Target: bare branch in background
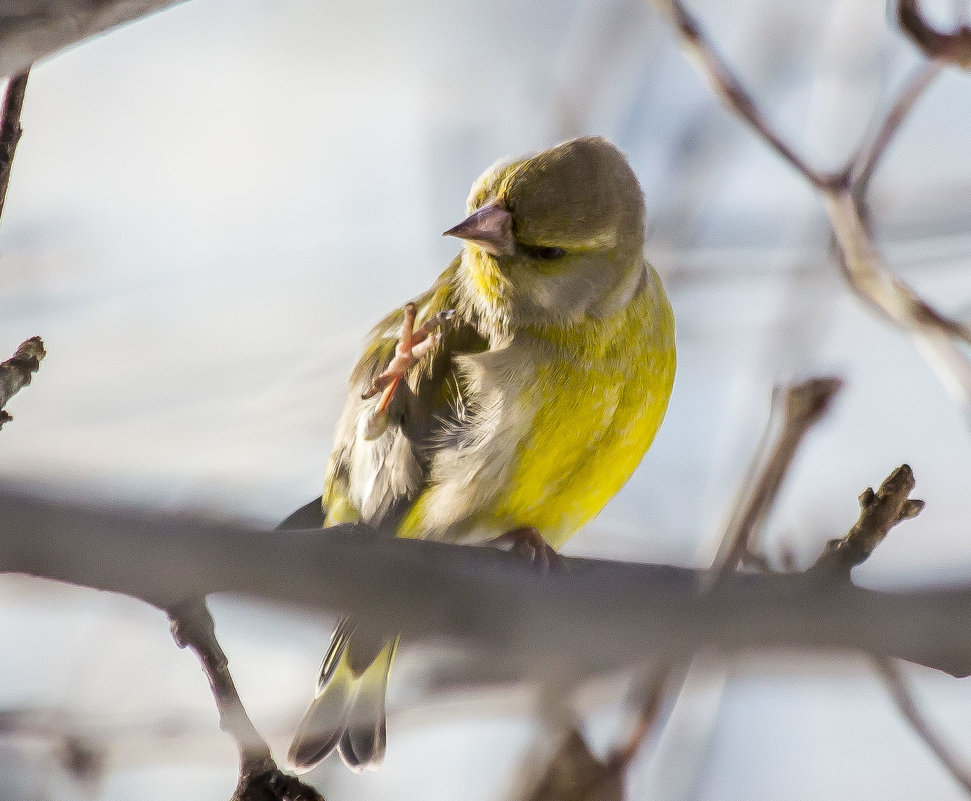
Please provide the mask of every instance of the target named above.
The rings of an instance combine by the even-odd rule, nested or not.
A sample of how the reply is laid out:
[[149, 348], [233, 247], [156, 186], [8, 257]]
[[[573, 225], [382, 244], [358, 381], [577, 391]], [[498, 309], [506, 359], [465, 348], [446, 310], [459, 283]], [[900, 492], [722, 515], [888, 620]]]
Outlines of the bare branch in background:
[[736, 511], [725, 532], [713, 565], [713, 573], [717, 580], [735, 571], [741, 561], [751, 561], [753, 541], [772, 507], [798, 448], [808, 431], [826, 414], [835, 395], [843, 385], [842, 380], [834, 376], [810, 379], [775, 391], [764, 441], [768, 442], [772, 431], [778, 429], [777, 437], [772, 445], [766, 445], [756, 455], [747, 477], [743, 484]]
[[907, 32], [914, 43], [930, 58], [954, 64], [965, 69], [971, 68], [971, 29], [964, 24], [952, 33], [944, 33], [935, 29], [922, 14], [917, 0], [899, 0], [897, 7], [898, 19], [902, 28]]
[[942, 765], [963, 788], [967, 794], [971, 796], [971, 770], [937, 731], [921, 710], [899, 666], [893, 659], [886, 657], [873, 657], [874, 666], [884, 682], [889, 694], [900, 712], [908, 722], [913, 730], [931, 751]]
[[10, 78], [5, 89], [0, 115], [0, 216], [2, 214], [14, 156], [23, 131], [20, 122], [21, 115], [29, 72], [29, 68]]
[[26, 71], [31, 65], [63, 48], [104, 32], [112, 28], [176, 4], [179, 0], [5, 0], [0, 11], [0, 76], [9, 76]]
[[[920, 353], [948, 389], [960, 402], [971, 420], [971, 364], [954, 340], [971, 342], [971, 334], [966, 327], [942, 314], [921, 298], [882, 262], [867, 231], [854, 195], [852, 168], [839, 175], [824, 174], [808, 164], [773, 128], [765, 116], [679, 0], [651, 0], [654, 6], [674, 25], [686, 53], [701, 71], [723, 103], [758, 134], [783, 158], [820, 192], [842, 255], [843, 274], [853, 291], [909, 335]], [[902, 121], [906, 108], [895, 107], [890, 112], [896, 118], [882, 126], [883, 136], [889, 138]], [[869, 172], [873, 171], [882, 151], [878, 151]], [[851, 160], [855, 164], [867, 157], [862, 155]]]
[[941, 72], [941, 63], [933, 61], [922, 63], [904, 85], [869, 144], [861, 147], [846, 171], [854, 196], [858, 203], [862, 204], [875, 171], [890, 144], [919, 99]]
[[3, 409], [9, 399], [22, 388], [30, 383], [33, 375], [39, 368], [40, 362], [46, 354], [41, 337], [34, 336], [21, 343], [12, 357], [0, 364], [0, 427], [11, 420], [12, 416]]
[[674, 25], [679, 34], [686, 54], [707, 79], [711, 88], [727, 107], [743, 119], [785, 160], [812, 183], [821, 188], [837, 178], [816, 171], [775, 131], [767, 119], [758, 109], [754, 101], [704, 34], [694, 17], [686, 10], [680, 0], [651, 0], [656, 9]]

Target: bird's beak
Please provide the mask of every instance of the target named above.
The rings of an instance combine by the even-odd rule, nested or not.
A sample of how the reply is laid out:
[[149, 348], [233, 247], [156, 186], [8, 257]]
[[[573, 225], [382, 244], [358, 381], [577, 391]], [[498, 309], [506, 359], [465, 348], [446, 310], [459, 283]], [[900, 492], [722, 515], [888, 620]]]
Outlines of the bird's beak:
[[512, 229], [512, 214], [499, 203], [495, 202], [484, 206], [474, 212], [456, 226], [444, 232], [442, 236], [454, 236], [477, 245], [492, 255], [511, 255], [515, 250], [515, 241]]

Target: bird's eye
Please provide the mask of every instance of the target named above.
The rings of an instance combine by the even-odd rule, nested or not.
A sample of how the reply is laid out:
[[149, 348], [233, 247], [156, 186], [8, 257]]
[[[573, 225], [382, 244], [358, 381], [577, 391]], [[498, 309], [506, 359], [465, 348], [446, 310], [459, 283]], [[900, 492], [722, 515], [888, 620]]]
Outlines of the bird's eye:
[[541, 260], [548, 261], [559, 259], [565, 255], [565, 250], [561, 248], [550, 246], [538, 246], [528, 248], [528, 253], [530, 256]]

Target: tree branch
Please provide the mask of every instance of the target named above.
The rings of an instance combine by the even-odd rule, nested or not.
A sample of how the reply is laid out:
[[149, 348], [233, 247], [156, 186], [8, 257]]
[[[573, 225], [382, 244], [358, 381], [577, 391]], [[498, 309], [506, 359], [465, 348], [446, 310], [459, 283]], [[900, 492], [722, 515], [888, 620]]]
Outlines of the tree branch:
[[917, 0], [898, 0], [897, 11], [899, 23], [913, 41], [929, 58], [954, 64], [965, 69], [971, 68], [971, 29], [964, 24], [952, 33], [944, 33], [937, 30], [928, 22], [921, 12]]
[[842, 386], [842, 380], [835, 377], [821, 377], [775, 390], [765, 437], [767, 442], [774, 429], [779, 429], [775, 441], [757, 454], [742, 489], [742, 495], [736, 511], [723, 536], [722, 542], [713, 564], [713, 572], [719, 580], [734, 572], [741, 561], [749, 560], [753, 555], [751, 547], [753, 539], [761, 528], [779, 492], [782, 482], [805, 435], [827, 412], [834, 396]]
[[14, 394], [31, 382], [32, 376], [39, 368], [40, 362], [46, 354], [41, 337], [35, 336], [24, 341], [17, 349], [13, 356], [0, 364], [0, 428], [5, 423], [12, 420], [12, 416], [4, 410], [6, 404]]
[[3, 11], [0, 17], [0, 76], [9, 76], [26, 71], [35, 62], [47, 57], [59, 50], [120, 25], [173, 5], [182, 0], [9, 0], [3, 4]]
[[874, 666], [884, 683], [898, 710], [908, 722], [913, 730], [950, 774], [964, 789], [967, 794], [971, 796], [971, 772], [943, 738], [938, 733], [921, 710], [899, 666], [891, 657], [873, 657]]
[[[476, 651], [477, 669], [505, 676], [541, 677], [554, 666], [577, 679], [598, 672], [640, 665], [650, 658], [682, 659], [703, 646], [734, 652], [754, 648], [790, 647], [820, 650], [847, 649], [894, 655], [958, 675], [971, 674], [971, 632], [964, 623], [971, 587], [896, 594], [839, 586], [820, 594], [817, 583], [794, 576], [736, 576], [702, 595], [706, 572], [672, 567], [569, 559], [567, 571], [539, 577], [515, 556], [492, 549], [451, 546], [427, 541], [384, 538], [355, 525], [325, 530], [270, 532], [162, 515], [93, 509], [4, 492], [0, 494], [0, 571], [25, 573], [130, 595], [168, 611], [187, 598], [225, 592], [300, 605], [324, 612], [346, 612], [367, 620], [379, 632], [401, 631], [408, 642], [445, 638]], [[562, 661], [563, 643], [570, 643], [571, 659], [567, 666]]]
[[[863, 222], [854, 194], [853, 181], [860, 174], [850, 169], [841, 174], [828, 174], [819, 171], [799, 156], [790, 145], [776, 133], [766, 118], [679, 0], [652, 0], [653, 5], [674, 25], [686, 54], [696, 65], [726, 107], [746, 123], [770, 146], [820, 192], [842, 257], [840, 261], [844, 277], [855, 293], [909, 335], [919, 352], [947, 388], [962, 404], [971, 422], [971, 363], [955, 343], [955, 339], [971, 343], [971, 334], [965, 326], [937, 311], [901, 280], [881, 261]], [[883, 126], [885, 137], [889, 137], [902, 120], [906, 109], [895, 106], [890, 113], [897, 116]], [[860, 154], [851, 161], [851, 165], [866, 157], [862, 148]]]
[[197, 656], [209, 681], [220, 717], [220, 727], [235, 739], [240, 753], [240, 777], [232, 801], [324, 801], [319, 793], [312, 787], [280, 771], [273, 759], [268, 745], [255, 728], [242, 703], [228, 667], [228, 660], [215, 635], [214, 622], [203, 598], [190, 598], [168, 609], [173, 636], [180, 648], [189, 647]]
[[0, 121], [0, 215], [2, 215], [14, 156], [23, 131], [20, 122], [26, 88], [29, 72], [29, 68], [9, 79], [4, 92]]
[[859, 519], [844, 537], [830, 541], [824, 551], [807, 573], [810, 578], [825, 578], [829, 580], [848, 581], [851, 569], [865, 561], [888, 534], [891, 528], [903, 521], [915, 517], [924, 508], [924, 501], [908, 498], [916, 483], [911, 468], [904, 463], [887, 477], [876, 492], [868, 487], [859, 497], [861, 512]]
[[[845, 537], [830, 541], [824, 551], [807, 573], [810, 578], [849, 584], [851, 569], [866, 560], [894, 526], [919, 514], [924, 505], [923, 501], [908, 498], [915, 484], [912, 472], [908, 465], [902, 465], [887, 478], [876, 492], [869, 487], [859, 496], [861, 512], [858, 520]], [[918, 703], [894, 659], [885, 655], [872, 655], [872, 661], [896, 706], [916, 734], [927, 746], [953, 778], [971, 795], [971, 774], [921, 711]]]

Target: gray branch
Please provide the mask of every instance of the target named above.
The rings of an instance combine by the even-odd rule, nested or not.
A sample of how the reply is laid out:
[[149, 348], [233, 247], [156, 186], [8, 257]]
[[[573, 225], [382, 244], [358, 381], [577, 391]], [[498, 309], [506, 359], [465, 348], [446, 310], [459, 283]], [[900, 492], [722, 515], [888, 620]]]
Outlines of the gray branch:
[[0, 76], [9, 76], [26, 71], [35, 62], [71, 45], [125, 23], [175, 4], [178, 0], [0, 0]]
[[219, 591], [298, 605], [323, 612], [347, 612], [369, 620], [376, 630], [402, 632], [409, 642], [448, 639], [476, 650], [479, 673], [541, 678], [554, 665], [579, 677], [595, 672], [642, 665], [647, 659], [683, 659], [699, 648], [714, 647], [730, 652], [756, 648], [850, 649], [900, 657], [957, 675], [971, 674], [971, 631], [965, 621], [971, 604], [971, 586], [923, 592], [889, 593], [839, 585], [820, 592], [819, 583], [792, 576], [737, 576], [719, 583], [708, 593], [699, 592], [706, 572], [672, 567], [569, 559], [567, 571], [540, 576], [514, 556], [489, 548], [458, 547], [423, 541], [386, 539], [355, 525], [319, 530], [268, 532], [171, 516], [89, 508], [0, 492], [0, 571], [23, 573], [131, 595], [167, 611], [190, 599]]

